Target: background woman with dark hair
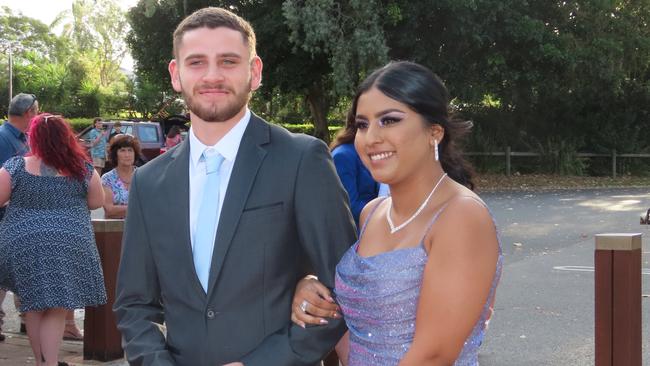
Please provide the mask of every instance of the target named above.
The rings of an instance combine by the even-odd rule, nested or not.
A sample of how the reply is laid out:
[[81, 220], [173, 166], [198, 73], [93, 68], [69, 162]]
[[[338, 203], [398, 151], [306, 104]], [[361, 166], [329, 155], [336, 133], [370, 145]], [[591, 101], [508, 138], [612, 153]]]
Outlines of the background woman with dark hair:
[[[478, 349], [483, 339], [501, 272], [502, 257], [494, 223], [486, 206], [473, 191], [472, 173], [456, 145], [456, 140], [470, 129], [471, 123], [454, 119], [449, 112], [449, 97], [443, 82], [425, 67], [410, 62], [393, 62], [372, 73], [360, 86], [351, 108], [356, 124], [355, 148], [375, 179], [390, 186], [391, 197], [376, 198], [363, 209], [360, 220], [363, 224], [358, 240], [343, 257], [337, 267], [335, 294], [349, 331], [337, 347], [342, 363], [352, 365], [478, 365]], [[328, 290], [314, 279], [305, 279], [299, 284], [294, 301], [292, 317], [298, 324], [318, 324], [337, 311]]]
[[6, 214], [0, 226], [0, 286], [16, 293], [21, 299], [20, 311], [25, 313], [27, 330], [37, 365], [56, 365], [59, 348], [65, 325], [64, 321], [67, 310], [104, 304], [106, 300], [103, 277], [90, 220], [90, 210], [101, 206], [103, 195], [99, 177], [80, 146], [68, 124], [59, 116], [42, 114], [32, 119], [29, 137], [30, 155], [26, 157], [14, 157], [6, 162], [0, 172], [0, 205], [9, 202]]
[[349, 116], [346, 122], [345, 128], [338, 133], [335, 139], [330, 146], [334, 163], [339, 177], [344, 187], [348, 194], [351, 210], [358, 229], [359, 223], [359, 216], [364, 206], [378, 195], [379, 186], [372, 177], [370, 173], [361, 161], [354, 147], [354, 140], [356, 132], [356, 128], [354, 118]]
[[135, 169], [135, 162], [141, 158], [140, 144], [136, 138], [130, 135], [122, 134], [114, 136], [109, 147], [109, 159], [116, 167], [103, 175], [101, 180], [104, 191], [104, 202], [103, 206], [106, 218], [124, 218], [126, 215], [128, 199], [128, 193], [130, 185]]

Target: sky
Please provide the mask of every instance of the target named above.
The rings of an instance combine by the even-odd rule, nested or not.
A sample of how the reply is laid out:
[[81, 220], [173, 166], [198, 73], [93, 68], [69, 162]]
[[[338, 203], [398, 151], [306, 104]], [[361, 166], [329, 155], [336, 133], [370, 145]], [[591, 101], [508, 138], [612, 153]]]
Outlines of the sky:
[[[70, 9], [72, 4], [73, 0], [0, 0], [0, 6], [6, 6], [12, 9], [14, 13], [20, 12], [25, 16], [38, 19], [39, 20], [46, 24], [50, 24], [60, 12]], [[116, 0], [117, 3], [125, 10], [137, 4], [138, 0]], [[133, 69], [133, 61], [129, 54], [122, 63], [121, 67], [131, 70]], [[99, 1], [103, 0], [95, 0]]]

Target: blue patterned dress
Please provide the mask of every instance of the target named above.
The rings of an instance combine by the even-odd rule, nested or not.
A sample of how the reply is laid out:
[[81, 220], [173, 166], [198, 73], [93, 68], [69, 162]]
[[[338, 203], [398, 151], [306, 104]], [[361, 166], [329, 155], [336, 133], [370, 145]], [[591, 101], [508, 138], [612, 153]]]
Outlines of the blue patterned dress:
[[73, 309], [106, 304], [106, 295], [102, 271], [90, 219], [90, 212], [87, 205], [87, 190], [93, 167], [87, 163], [88, 174], [82, 182], [69, 177], [32, 175], [25, 170], [25, 160], [20, 156], [7, 161], [3, 167], [11, 174], [11, 195], [6, 214], [0, 224], [0, 287], [11, 290], [21, 298], [20, 312], [37, 311], [57, 307]]
[[106, 187], [111, 189], [113, 196], [113, 205], [127, 205], [128, 201], [128, 196], [129, 192], [127, 187], [125, 183], [121, 180], [118, 173], [116, 169], [112, 169], [112, 170], [104, 174], [101, 178], [102, 186]]
[[[349, 366], [386, 366], [397, 365], [409, 349], [414, 337], [417, 306], [422, 282], [423, 273], [428, 257], [422, 241], [417, 246], [394, 250], [365, 258], [357, 253], [359, 240], [345, 253], [337, 266], [336, 275], [335, 292], [350, 334]], [[502, 254], [499, 246], [499, 254], [490, 292], [481, 314], [456, 361], [454, 366], [478, 366], [478, 351], [483, 339], [492, 302], [502, 269]], [[425, 236], [439, 215], [446, 207], [442, 207], [434, 216], [425, 232]], [[379, 205], [378, 203], [373, 209], [362, 229], [359, 239], [363, 236], [367, 222]]]

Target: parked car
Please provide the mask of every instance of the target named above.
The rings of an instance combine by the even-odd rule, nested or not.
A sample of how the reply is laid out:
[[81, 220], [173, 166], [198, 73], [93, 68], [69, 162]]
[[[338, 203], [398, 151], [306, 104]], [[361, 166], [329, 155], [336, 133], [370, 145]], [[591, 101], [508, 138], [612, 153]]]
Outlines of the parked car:
[[[188, 129], [187, 122], [190, 120], [183, 116], [174, 115], [160, 121], [144, 121], [120, 120], [121, 128], [121, 133], [129, 134], [139, 139], [142, 155], [142, 161], [135, 163], [139, 166], [167, 151], [165, 144], [165, 136], [163, 131], [168, 132], [173, 125], [178, 125], [181, 129], [181, 134], [184, 139]], [[88, 150], [90, 147], [90, 139], [89, 134], [94, 126], [89, 126], [80, 132], [77, 136], [81, 144]], [[109, 137], [114, 131], [115, 120], [102, 121], [102, 128], [107, 130]], [[108, 160], [103, 172], [109, 171], [114, 167]]]
[[[121, 123], [121, 133], [129, 134], [139, 139], [144, 162], [148, 161], [160, 155], [165, 141], [160, 124], [155, 122], [118, 121]], [[95, 127], [89, 126], [77, 135], [78, 139], [86, 149], [90, 149], [90, 132]], [[102, 128], [108, 131], [108, 135], [113, 133], [115, 121], [102, 121]]]

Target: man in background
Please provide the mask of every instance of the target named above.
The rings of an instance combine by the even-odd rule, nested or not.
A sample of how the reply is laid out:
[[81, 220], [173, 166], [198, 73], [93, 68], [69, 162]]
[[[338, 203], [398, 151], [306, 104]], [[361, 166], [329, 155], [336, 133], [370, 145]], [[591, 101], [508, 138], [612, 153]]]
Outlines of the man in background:
[[90, 131], [89, 138], [90, 136], [90, 150], [92, 161], [96, 171], [101, 175], [106, 162], [106, 147], [108, 140], [108, 133], [103, 127], [102, 119], [98, 117], [93, 120], [94, 129]]
[[120, 121], [116, 121], [113, 125], [113, 130], [110, 134], [108, 139], [109, 145], [114, 136], [115, 136], [122, 133], [121, 128], [122, 126]]
[[[24, 156], [29, 150], [26, 132], [28, 130], [31, 119], [37, 115], [39, 111], [36, 95], [20, 93], [13, 98], [10, 103], [8, 113], [9, 117], [7, 121], [0, 126], [0, 166], [2, 166], [6, 161], [15, 156]], [[0, 342], [5, 340], [5, 336], [1, 332], [5, 313], [2, 308], [3, 303], [6, 295], [6, 291], [0, 289]], [[0, 207], [0, 222], [4, 215], [6, 207]], [[18, 297], [14, 296], [14, 303], [17, 310], [19, 305]]]

